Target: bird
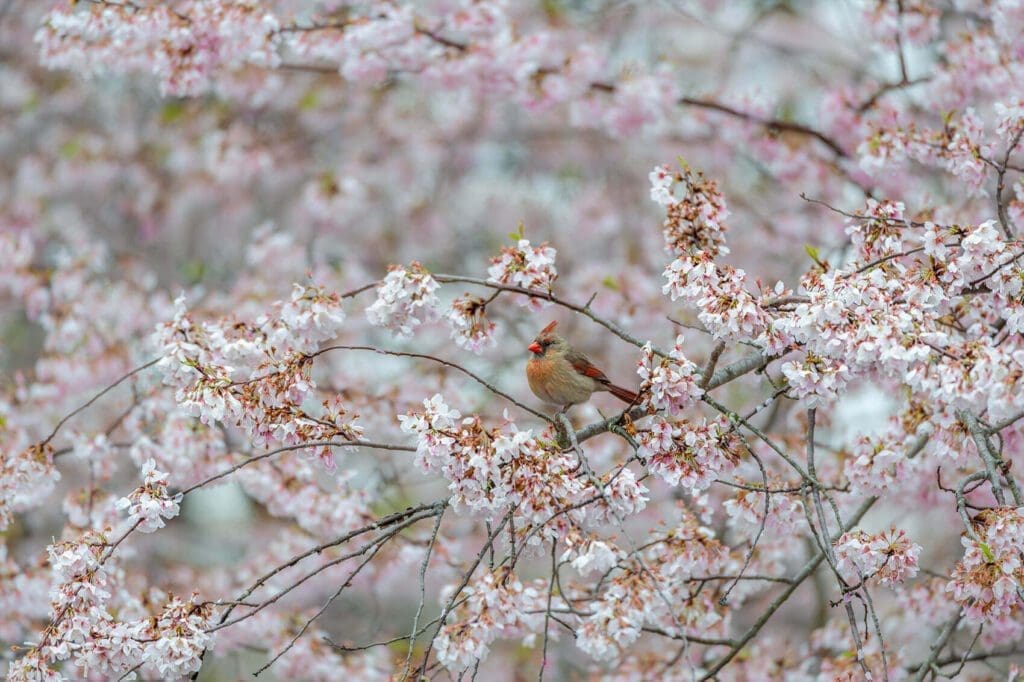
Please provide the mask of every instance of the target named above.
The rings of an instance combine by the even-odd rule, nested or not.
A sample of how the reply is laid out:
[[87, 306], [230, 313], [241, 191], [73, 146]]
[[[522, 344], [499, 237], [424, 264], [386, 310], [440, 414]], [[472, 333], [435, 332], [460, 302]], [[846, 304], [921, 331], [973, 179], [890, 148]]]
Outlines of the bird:
[[558, 322], [554, 321], [543, 328], [527, 348], [532, 354], [526, 365], [526, 372], [529, 385], [533, 393], [546, 403], [563, 406], [561, 412], [565, 412], [572, 405], [586, 402], [595, 391], [607, 391], [624, 402], [631, 404], [638, 404], [638, 395], [627, 389], [617, 386], [582, 353], [573, 348], [565, 339], [553, 332]]

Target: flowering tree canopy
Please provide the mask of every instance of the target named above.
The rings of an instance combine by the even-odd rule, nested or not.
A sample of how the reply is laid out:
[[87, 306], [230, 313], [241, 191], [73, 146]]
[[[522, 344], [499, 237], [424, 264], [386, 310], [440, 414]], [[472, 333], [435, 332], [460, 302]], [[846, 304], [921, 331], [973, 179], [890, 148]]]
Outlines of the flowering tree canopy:
[[[0, 0], [0, 638], [8, 680], [224, 678], [252, 674], [273, 679], [522, 679], [920, 680], [971, 675], [1016, 679], [1024, 650], [1024, 246], [1024, 4], [1016, 0], [860, 0], [848, 3], [404, 0]], [[602, 393], [564, 413], [529, 394], [524, 369], [531, 338], [552, 320], [618, 384], [639, 392], [627, 407]]]

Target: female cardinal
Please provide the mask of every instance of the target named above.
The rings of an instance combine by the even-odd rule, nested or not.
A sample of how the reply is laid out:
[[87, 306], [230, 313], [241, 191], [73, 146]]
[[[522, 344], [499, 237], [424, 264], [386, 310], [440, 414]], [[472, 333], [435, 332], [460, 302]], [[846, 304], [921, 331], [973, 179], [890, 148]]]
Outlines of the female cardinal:
[[638, 402], [637, 394], [612, 384], [605, 374], [591, 363], [585, 355], [577, 351], [564, 339], [553, 332], [557, 322], [551, 322], [542, 330], [527, 348], [533, 354], [526, 367], [529, 385], [535, 395], [546, 402], [562, 406], [564, 412], [569, 406], [587, 401], [594, 391], [607, 391], [623, 401], [633, 404]]

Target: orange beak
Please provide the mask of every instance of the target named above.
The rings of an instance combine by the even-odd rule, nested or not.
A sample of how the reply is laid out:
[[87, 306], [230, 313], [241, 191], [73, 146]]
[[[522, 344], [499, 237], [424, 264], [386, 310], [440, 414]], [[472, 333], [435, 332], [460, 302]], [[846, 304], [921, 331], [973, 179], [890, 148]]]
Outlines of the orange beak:
[[535, 341], [528, 346], [529, 351], [535, 354], [541, 354], [542, 350], [540, 344]]

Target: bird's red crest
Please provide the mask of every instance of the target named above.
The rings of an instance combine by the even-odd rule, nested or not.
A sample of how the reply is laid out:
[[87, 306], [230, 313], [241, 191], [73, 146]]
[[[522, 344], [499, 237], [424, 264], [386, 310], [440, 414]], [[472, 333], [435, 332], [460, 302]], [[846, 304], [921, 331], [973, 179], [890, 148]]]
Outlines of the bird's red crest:
[[557, 325], [557, 321], [552, 321], [540, 331], [541, 334], [545, 334], [549, 333], [553, 331]]

